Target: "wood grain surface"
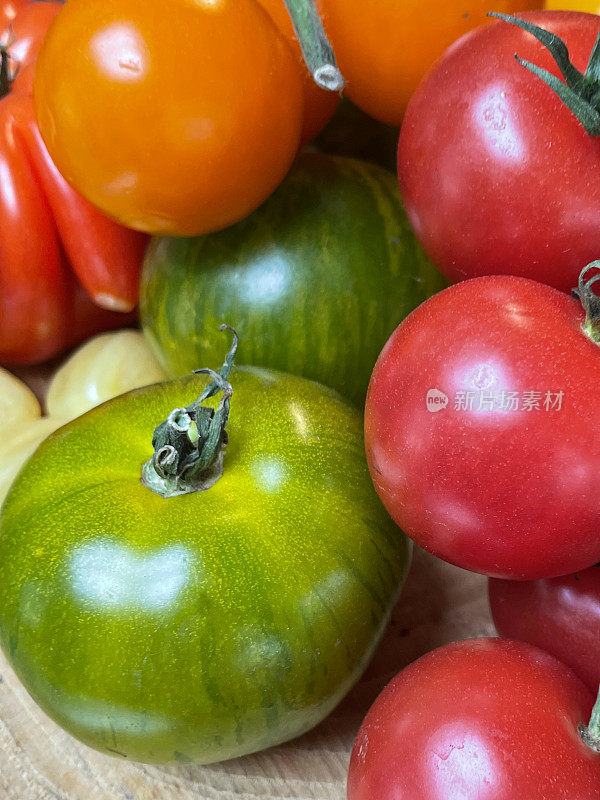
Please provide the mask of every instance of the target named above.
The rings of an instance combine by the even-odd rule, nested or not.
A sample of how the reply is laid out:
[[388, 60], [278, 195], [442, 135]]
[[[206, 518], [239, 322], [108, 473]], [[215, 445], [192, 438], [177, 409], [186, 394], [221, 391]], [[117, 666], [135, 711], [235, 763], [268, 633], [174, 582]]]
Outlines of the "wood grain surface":
[[[442, 644], [464, 638], [495, 635], [488, 610], [485, 579], [446, 564], [416, 548], [410, 576], [384, 638], [363, 678], [332, 714], [314, 730], [300, 738], [258, 754], [206, 767], [152, 767], [114, 759], [100, 754], [77, 742], [44, 715], [20, 684], [4, 658], [0, 654], [0, 800], [193, 800], [257, 800], [344, 800], [346, 773], [352, 744], [361, 721], [373, 700], [393, 675], [417, 657]], [[34, 370], [20, 373], [42, 395], [44, 377]]]

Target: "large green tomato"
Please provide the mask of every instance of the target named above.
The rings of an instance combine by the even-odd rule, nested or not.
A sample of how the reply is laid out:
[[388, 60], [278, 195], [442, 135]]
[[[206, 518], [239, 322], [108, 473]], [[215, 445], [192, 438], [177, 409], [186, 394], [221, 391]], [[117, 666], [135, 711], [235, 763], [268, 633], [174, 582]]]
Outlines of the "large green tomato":
[[219, 358], [222, 344], [216, 327], [225, 320], [237, 329], [241, 337], [239, 361], [301, 375], [333, 387], [358, 406], [363, 403], [372, 369], [383, 345], [402, 319], [423, 301], [447, 284], [424, 254], [409, 225], [401, 203], [396, 177], [378, 166], [344, 158], [305, 153], [273, 195], [250, 217], [220, 233], [189, 239], [156, 237], [149, 246], [142, 275], [140, 305], [143, 327], [161, 363], [171, 375], [181, 375]]
[[390, 520], [374, 493], [364, 459], [360, 415], [331, 390], [304, 379], [248, 367], [232, 372], [233, 394], [222, 478], [205, 491], [162, 499], [140, 483], [140, 468], [152, 453], [152, 431], [174, 408], [193, 401], [207, 382], [201, 375], [140, 389], [105, 403], [54, 433], [42, 444], [16, 480], [0, 513], [0, 644], [33, 699], [56, 721], [93, 748], [145, 762], [210, 762], [252, 752], [303, 733], [330, 712], [363, 672], [385, 627], [407, 571], [410, 550], [405, 537]]

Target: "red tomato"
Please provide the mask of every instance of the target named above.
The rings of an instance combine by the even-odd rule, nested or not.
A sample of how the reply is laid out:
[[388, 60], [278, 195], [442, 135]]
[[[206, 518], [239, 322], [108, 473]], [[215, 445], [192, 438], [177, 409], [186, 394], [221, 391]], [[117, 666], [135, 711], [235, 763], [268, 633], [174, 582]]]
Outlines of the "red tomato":
[[498, 632], [503, 636], [528, 642], [549, 652], [569, 666], [593, 691], [597, 691], [600, 681], [600, 566], [595, 566], [575, 574], [551, 579], [532, 581], [507, 581], [490, 578], [488, 587], [491, 612]]
[[556, 576], [588, 567], [600, 560], [600, 492], [596, 489], [600, 460], [600, 419], [598, 413], [598, 387], [600, 383], [600, 348], [581, 328], [585, 316], [579, 301], [539, 283], [510, 276], [492, 276], [456, 284], [424, 302], [396, 329], [381, 353], [371, 379], [366, 403], [365, 428], [367, 458], [374, 484], [389, 513], [406, 533], [430, 552], [464, 568], [494, 576], [527, 579]]
[[377, 699], [364, 720], [352, 752], [348, 780], [347, 800], [597, 800], [600, 796], [600, 755], [581, 741], [577, 725], [588, 722], [593, 695], [569, 669], [549, 655], [527, 644], [497, 639], [479, 639], [446, 645], [420, 658], [396, 676]]
[[7, 51], [10, 71], [18, 70], [13, 82], [0, 86], [0, 215], [0, 230], [0, 362], [11, 364], [35, 363], [50, 358], [94, 333], [129, 323], [134, 317], [115, 312], [130, 311], [137, 303], [139, 274], [147, 237], [124, 228], [101, 214], [71, 188], [54, 165], [42, 141], [33, 113], [32, 76], [38, 50], [48, 27], [62, 7], [61, 3], [26, 0], [8, 0], [0, 6], [1, 39]]
[[[577, 285], [579, 271], [600, 253], [600, 182], [589, 178], [600, 170], [600, 139], [588, 135], [577, 119], [544, 82], [515, 61], [515, 54], [558, 75], [558, 69], [549, 53], [532, 35], [507, 22], [499, 21], [468, 34], [447, 50], [418, 87], [408, 107], [399, 142], [399, 178], [406, 209], [417, 236], [434, 263], [453, 281], [488, 274], [511, 274], [533, 278], [566, 291]], [[584, 71], [600, 27], [600, 17], [576, 12], [542, 11], [518, 15], [563, 37], [575, 66]]]

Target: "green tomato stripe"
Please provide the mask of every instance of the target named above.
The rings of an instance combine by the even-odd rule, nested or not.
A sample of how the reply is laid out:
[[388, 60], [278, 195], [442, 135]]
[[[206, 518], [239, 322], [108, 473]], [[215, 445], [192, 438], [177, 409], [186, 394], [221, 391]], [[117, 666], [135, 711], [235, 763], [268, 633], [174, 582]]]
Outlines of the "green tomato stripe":
[[331, 386], [358, 405], [362, 404], [373, 365], [386, 339], [407, 313], [445, 283], [426, 258], [411, 231], [401, 205], [395, 177], [373, 164], [312, 154], [301, 157], [284, 183], [255, 214], [225, 231], [195, 239], [155, 239], [149, 248], [142, 277], [141, 314], [144, 328], [163, 365], [175, 376], [216, 362], [222, 343], [216, 328], [224, 321], [235, 326], [240, 336], [238, 362], [293, 372]]

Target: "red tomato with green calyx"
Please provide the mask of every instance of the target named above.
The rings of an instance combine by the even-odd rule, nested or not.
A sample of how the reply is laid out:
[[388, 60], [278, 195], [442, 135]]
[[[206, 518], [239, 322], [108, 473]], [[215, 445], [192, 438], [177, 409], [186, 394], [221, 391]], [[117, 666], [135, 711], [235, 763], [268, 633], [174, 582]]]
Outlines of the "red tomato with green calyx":
[[524, 641], [546, 650], [571, 668], [593, 691], [597, 691], [600, 683], [600, 565], [570, 575], [534, 581], [508, 581], [490, 578], [488, 585], [490, 607], [496, 628], [502, 636]]
[[[365, 718], [353, 748], [348, 779], [347, 800], [543, 800], [597, 800], [600, 796], [600, 754], [584, 742], [584, 726], [590, 715], [593, 699], [591, 693], [569, 669], [546, 653], [523, 643], [497, 639], [478, 639], [449, 644], [425, 655], [398, 674], [380, 695]], [[590, 734], [598, 728], [590, 722]]]
[[[577, 117], [540, 77], [515, 60], [515, 55], [561, 79], [558, 86], [567, 89], [553, 56], [531, 33], [505, 21], [497, 21], [468, 34], [451, 46], [423, 79], [409, 103], [399, 140], [398, 165], [400, 184], [409, 219], [427, 254], [441, 271], [453, 281], [490, 274], [512, 274], [538, 280], [567, 292], [576, 285], [579, 271], [600, 252], [600, 184], [591, 178], [600, 169], [600, 142], [597, 135], [589, 135]], [[600, 26], [599, 16], [577, 12], [541, 11], [517, 15], [563, 39], [573, 64], [581, 73], [586, 69]], [[586, 77], [582, 85], [591, 97], [600, 87]], [[587, 113], [600, 120], [599, 110], [586, 103]]]
[[[457, 284], [432, 297], [409, 315], [390, 337], [375, 366], [367, 396], [365, 418], [366, 451], [371, 475], [382, 502], [400, 527], [419, 544], [445, 560], [473, 571], [504, 578], [533, 579], [575, 572], [600, 561], [600, 496], [596, 488], [600, 459], [600, 421], [598, 417], [598, 387], [600, 383], [600, 350], [591, 335], [599, 336], [590, 312], [587, 317], [579, 301], [545, 285], [512, 276], [491, 276]], [[586, 306], [594, 303], [590, 287], [582, 284]]]

